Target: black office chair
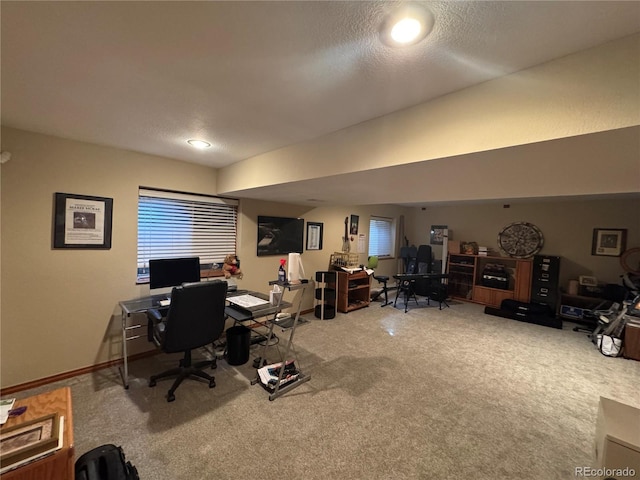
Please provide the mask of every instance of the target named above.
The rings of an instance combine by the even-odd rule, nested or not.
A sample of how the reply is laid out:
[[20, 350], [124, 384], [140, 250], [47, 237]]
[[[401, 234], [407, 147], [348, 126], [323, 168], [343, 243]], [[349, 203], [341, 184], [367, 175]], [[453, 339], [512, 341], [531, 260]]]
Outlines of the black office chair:
[[443, 303], [446, 307], [450, 307], [447, 301], [448, 297], [448, 285], [443, 283], [442, 284], [443, 279], [449, 278], [447, 274], [443, 274], [436, 278], [432, 278], [428, 279], [429, 283], [427, 287], [427, 291], [428, 305], [431, 301], [435, 301], [439, 303], [439, 307], [440, 311], [443, 307]]
[[[378, 275], [374, 272], [372, 276], [376, 280], [382, 285], [382, 289], [372, 294], [371, 301], [375, 301], [380, 295], [384, 294], [384, 302], [380, 305], [383, 307], [392, 303], [388, 299], [388, 294], [389, 288], [388, 286], [389, 276], [382, 275]], [[378, 267], [378, 256], [369, 256], [367, 268], [374, 270]]]
[[[405, 314], [408, 310], [408, 302], [412, 297], [418, 306], [418, 300], [413, 287], [415, 280], [401, 280], [398, 284], [396, 295], [395, 299], [393, 304], [395, 309], [395, 307], [399, 296], [402, 292], [404, 294], [404, 298]], [[404, 274], [414, 274], [418, 273], [418, 266], [417, 257], [409, 258]]]
[[147, 311], [148, 321], [148, 338], [166, 353], [184, 352], [184, 356], [177, 367], [150, 377], [149, 386], [154, 387], [158, 379], [177, 376], [167, 395], [167, 402], [175, 401], [174, 392], [186, 377], [199, 377], [209, 382], [209, 388], [215, 387], [214, 377], [200, 370], [210, 364], [212, 369], [216, 367], [216, 359], [192, 365], [191, 351], [212, 343], [219, 338], [224, 330], [227, 283], [221, 280], [197, 283], [185, 284], [172, 290], [170, 307], [164, 319], [159, 310], [152, 309]]

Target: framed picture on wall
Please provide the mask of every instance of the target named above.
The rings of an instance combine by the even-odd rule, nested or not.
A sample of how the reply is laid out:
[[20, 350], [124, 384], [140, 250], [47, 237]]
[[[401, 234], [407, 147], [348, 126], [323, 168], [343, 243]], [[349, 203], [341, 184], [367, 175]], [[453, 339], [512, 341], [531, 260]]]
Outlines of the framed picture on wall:
[[350, 234], [352, 235], [356, 235], [358, 234], [359, 222], [359, 216], [357, 215], [353, 215], [353, 213], [350, 217]]
[[291, 253], [303, 253], [304, 241], [304, 219], [298, 218], [277, 217], [269, 216], [257, 216], [258, 227], [257, 248], [257, 256], [280, 255]]
[[593, 229], [592, 248], [591, 255], [608, 256], [621, 256], [626, 247], [626, 239], [627, 229], [595, 228]]
[[430, 232], [430, 244], [435, 245], [443, 245], [444, 233], [448, 227], [445, 225], [432, 225]]
[[323, 223], [315, 222], [307, 222], [306, 241], [306, 250], [322, 250], [323, 234]]
[[53, 243], [53, 248], [90, 249], [111, 249], [113, 199], [101, 197], [63, 193], [55, 193], [55, 203]]

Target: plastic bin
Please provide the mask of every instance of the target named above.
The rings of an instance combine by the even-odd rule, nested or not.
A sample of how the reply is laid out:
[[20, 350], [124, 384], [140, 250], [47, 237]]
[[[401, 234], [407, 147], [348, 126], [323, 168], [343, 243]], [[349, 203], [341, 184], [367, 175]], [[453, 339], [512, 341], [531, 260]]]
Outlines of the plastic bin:
[[244, 365], [249, 359], [251, 340], [251, 330], [245, 326], [240, 325], [231, 327], [226, 331], [227, 349], [227, 363], [231, 365]]

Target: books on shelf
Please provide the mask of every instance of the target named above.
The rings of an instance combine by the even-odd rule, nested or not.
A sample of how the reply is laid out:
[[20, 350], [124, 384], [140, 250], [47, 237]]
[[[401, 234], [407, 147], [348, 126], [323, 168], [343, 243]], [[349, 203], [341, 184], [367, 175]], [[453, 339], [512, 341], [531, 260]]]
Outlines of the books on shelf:
[[[278, 362], [258, 369], [258, 377], [262, 385], [269, 390], [275, 390], [280, 374], [280, 370], [282, 367], [282, 362]], [[295, 381], [299, 378], [300, 374], [293, 360], [288, 360], [284, 366], [284, 372], [279, 386], [281, 387]]]

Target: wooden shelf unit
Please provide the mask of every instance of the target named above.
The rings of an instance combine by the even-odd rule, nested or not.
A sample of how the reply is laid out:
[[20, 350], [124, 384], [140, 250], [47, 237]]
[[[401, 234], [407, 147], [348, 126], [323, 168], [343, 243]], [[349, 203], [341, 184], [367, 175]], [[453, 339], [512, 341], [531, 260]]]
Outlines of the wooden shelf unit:
[[368, 306], [370, 302], [370, 285], [371, 277], [364, 271], [359, 271], [351, 274], [347, 272], [338, 271], [337, 306], [338, 311], [345, 313]]
[[[501, 300], [510, 299], [529, 303], [531, 294], [532, 261], [527, 259], [449, 253], [447, 269], [449, 276], [448, 283], [450, 297], [500, 308]], [[484, 268], [487, 263], [502, 264], [509, 273], [508, 289], [493, 288], [482, 285], [482, 273]]]

